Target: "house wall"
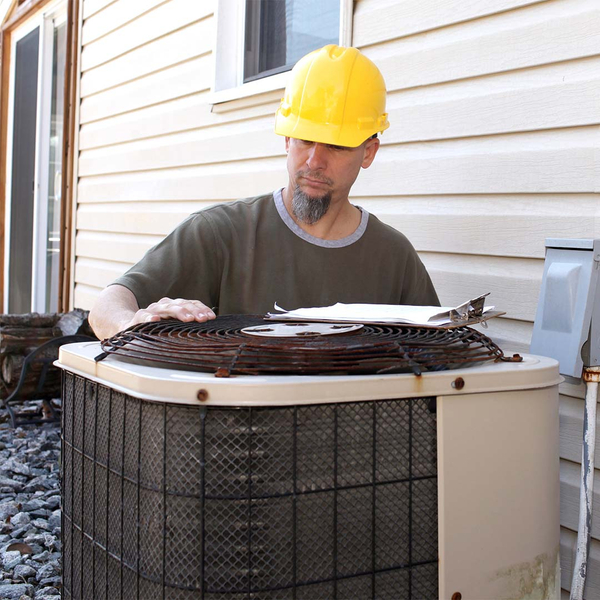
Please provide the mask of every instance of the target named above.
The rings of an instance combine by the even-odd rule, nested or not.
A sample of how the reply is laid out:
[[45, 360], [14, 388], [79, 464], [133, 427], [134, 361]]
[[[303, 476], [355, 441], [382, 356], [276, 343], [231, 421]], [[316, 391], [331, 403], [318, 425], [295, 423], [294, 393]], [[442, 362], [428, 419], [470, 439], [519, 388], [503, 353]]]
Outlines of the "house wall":
[[[547, 237], [599, 237], [600, 9], [597, 0], [360, 0], [354, 3], [353, 42], [380, 66], [387, 83], [391, 128], [383, 134], [381, 151], [372, 167], [360, 175], [351, 199], [404, 232], [415, 245], [432, 276], [443, 304], [453, 304], [490, 290], [492, 302], [508, 314], [491, 322], [488, 332], [508, 350], [528, 349], [543, 269], [544, 241]], [[74, 305], [89, 309], [100, 290], [138, 259], [189, 213], [214, 203], [261, 193], [286, 183], [283, 140], [272, 133], [273, 118], [282, 90], [211, 105], [215, 24], [215, 0], [83, 0], [77, 225]], [[577, 516], [577, 495], [583, 389], [564, 385], [561, 406], [561, 504], [563, 587], [569, 589]], [[600, 509], [594, 523], [587, 597], [600, 596]]]

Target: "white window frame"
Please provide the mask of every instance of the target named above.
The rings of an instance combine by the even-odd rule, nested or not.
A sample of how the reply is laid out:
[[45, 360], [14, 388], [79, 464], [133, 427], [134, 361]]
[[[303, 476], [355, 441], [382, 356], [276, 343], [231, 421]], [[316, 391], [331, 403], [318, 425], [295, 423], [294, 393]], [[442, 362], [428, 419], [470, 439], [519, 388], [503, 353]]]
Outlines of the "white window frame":
[[[208, 102], [214, 105], [234, 100], [285, 88], [289, 75], [289, 71], [261, 78], [247, 83], [243, 83], [245, 20], [245, 0], [218, 0], [215, 17], [216, 29], [214, 56], [214, 77]], [[353, 0], [339, 0], [340, 10], [339, 45], [346, 46], [351, 45], [352, 35]]]
[[34, 234], [33, 255], [32, 310], [36, 312], [46, 312], [47, 270], [47, 253], [48, 241], [47, 237], [48, 221], [49, 157], [51, 121], [52, 87], [53, 83], [52, 78], [54, 51], [54, 28], [65, 23], [67, 19], [67, 7], [65, 1], [61, 0], [50, 10], [44, 11], [41, 25], [39, 73], [38, 111], [37, 156], [36, 177], [37, 181], [36, 190], [37, 196], [34, 205]]
[[[13, 149], [12, 145], [14, 126], [14, 102], [16, 67], [16, 44], [35, 28], [40, 27], [39, 40], [37, 101], [36, 118], [35, 179], [33, 204], [32, 259], [32, 270], [31, 311], [45, 312], [45, 306], [41, 299], [39, 289], [43, 280], [45, 291], [45, 227], [47, 215], [41, 208], [45, 198], [47, 208], [47, 174], [41, 167], [48, 162], [47, 149], [42, 143], [48, 140], [50, 131], [49, 114], [45, 114], [45, 109], [50, 102], [52, 57], [47, 56], [48, 44], [52, 45], [52, 40], [48, 41], [48, 28], [54, 18], [66, 18], [66, 0], [55, 0], [44, 7], [43, 11], [33, 15], [11, 33], [11, 61], [9, 73], [8, 117], [7, 122], [7, 155], [6, 166], [5, 201], [4, 292], [3, 312], [8, 312], [9, 294], [9, 278], [11, 222]], [[48, 84], [48, 59], [50, 63], [50, 81]]]

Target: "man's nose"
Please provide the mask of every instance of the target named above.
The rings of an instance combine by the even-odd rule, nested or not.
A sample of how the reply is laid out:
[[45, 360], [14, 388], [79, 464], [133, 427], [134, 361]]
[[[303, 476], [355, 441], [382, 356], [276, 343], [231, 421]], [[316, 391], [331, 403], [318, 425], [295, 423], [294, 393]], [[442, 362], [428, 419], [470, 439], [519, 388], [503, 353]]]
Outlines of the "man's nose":
[[326, 168], [327, 158], [327, 148], [324, 144], [318, 143], [314, 143], [310, 148], [308, 154], [306, 162], [307, 166], [312, 170], [317, 170]]

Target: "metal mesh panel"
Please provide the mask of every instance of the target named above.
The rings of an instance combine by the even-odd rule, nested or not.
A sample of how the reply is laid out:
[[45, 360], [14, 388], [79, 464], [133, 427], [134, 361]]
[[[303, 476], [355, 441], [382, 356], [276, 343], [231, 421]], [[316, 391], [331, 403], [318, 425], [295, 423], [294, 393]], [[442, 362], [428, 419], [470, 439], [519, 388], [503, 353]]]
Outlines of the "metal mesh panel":
[[324, 405], [241, 409], [183, 406], [139, 400], [65, 372], [63, 388], [63, 486], [64, 598], [221, 600], [409, 598], [437, 598], [437, 496], [435, 399], [419, 398]]

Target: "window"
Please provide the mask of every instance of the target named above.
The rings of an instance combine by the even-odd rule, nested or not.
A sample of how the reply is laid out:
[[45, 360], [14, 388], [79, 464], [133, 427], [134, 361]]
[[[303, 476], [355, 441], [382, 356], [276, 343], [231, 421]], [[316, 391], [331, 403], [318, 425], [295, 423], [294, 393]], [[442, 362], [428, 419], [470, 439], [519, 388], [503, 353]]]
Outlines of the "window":
[[339, 26], [340, 8], [338, 0], [246, 0], [244, 56], [244, 82], [250, 81], [291, 69], [297, 60], [309, 52], [327, 44], [337, 44], [339, 40]]
[[5, 246], [4, 288], [5, 292], [3, 312], [23, 313], [32, 311], [51, 312], [58, 310], [60, 258], [61, 176], [62, 169], [64, 94], [66, 59], [66, 3], [60, 0], [48, 4], [11, 33], [11, 59], [8, 95], [7, 176], [5, 193], [6, 201], [4, 220]]
[[213, 104], [283, 88], [287, 80], [287, 73], [302, 55], [330, 43], [351, 45], [352, 0], [219, 0], [216, 15], [217, 30], [215, 56], [215, 81], [211, 100]]

